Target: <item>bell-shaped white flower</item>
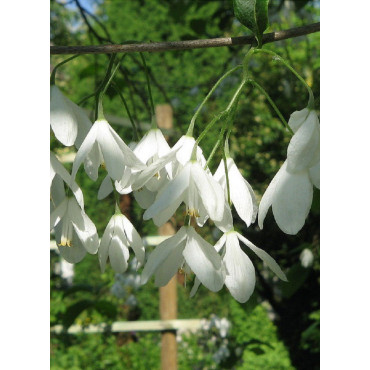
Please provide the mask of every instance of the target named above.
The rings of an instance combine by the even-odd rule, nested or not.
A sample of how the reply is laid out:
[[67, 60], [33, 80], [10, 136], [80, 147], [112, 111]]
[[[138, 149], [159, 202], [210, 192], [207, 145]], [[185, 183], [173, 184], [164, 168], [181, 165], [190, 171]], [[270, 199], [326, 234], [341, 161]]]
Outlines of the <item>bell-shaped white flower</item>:
[[166, 222], [175, 212], [182, 202], [186, 203], [187, 214], [198, 219], [203, 223], [208, 216], [215, 221], [221, 221], [224, 215], [225, 199], [224, 192], [219, 183], [214, 180], [212, 176], [206, 173], [198, 161], [189, 161], [176, 176], [176, 177], [167, 184], [159, 193], [155, 201], [145, 212], [143, 216], [144, 220], [152, 218], [156, 225], [160, 226]]
[[139, 169], [143, 169], [146, 167], [136, 156], [132, 151], [122, 140], [112, 128], [106, 120], [98, 120], [93, 125], [82, 144], [77, 153], [73, 164], [72, 175], [74, 178], [81, 164], [89, 153], [94, 149], [94, 145], [99, 147], [99, 151], [96, 152], [102, 154], [91, 159], [96, 167], [100, 165], [102, 160], [103, 160], [109, 175], [113, 180], [121, 180], [126, 166]]
[[[284, 273], [273, 258], [264, 251], [256, 246], [238, 232], [231, 230], [223, 235], [216, 244], [214, 248], [219, 253], [225, 245], [222, 255], [222, 259], [225, 265], [226, 271], [225, 284], [234, 298], [238, 301], [242, 303], [246, 302], [249, 299], [253, 292], [255, 287], [255, 269], [249, 257], [244, 253], [239, 244], [239, 239], [247, 246], [283, 281], [288, 281]], [[189, 296], [194, 296], [201, 282], [196, 277], [194, 285]]]
[[80, 188], [65, 168], [59, 161], [53, 152], [50, 152], [50, 185], [57, 184], [54, 180], [57, 176], [61, 178], [70, 188], [75, 196], [78, 203], [83, 210], [84, 208], [84, 203], [83, 196], [82, 192]]
[[316, 112], [305, 107], [303, 110], [294, 112], [291, 116], [288, 123], [292, 129], [294, 134], [290, 141], [287, 152], [287, 170], [292, 173], [296, 173], [311, 167], [317, 162], [317, 156], [319, 152], [320, 139], [319, 126], [319, 121]]
[[143, 270], [140, 283], [145, 284], [152, 275], [155, 274], [155, 283], [158, 287], [166, 285], [179, 268], [183, 266], [185, 262], [195, 274], [200, 281], [210, 290], [215, 292], [221, 289], [224, 283], [225, 273], [221, 258], [212, 245], [207, 242], [197, 234], [193, 227], [189, 226], [183, 226], [175, 235], [159, 244], [150, 255], [148, 260]]
[[65, 197], [63, 201], [55, 208], [50, 217], [50, 228], [55, 230], [55, 238], [61, 255], [70, 263], [76, 263], [82, 260], [86, 253], [86, 251], [92, 254], [97, 252], [99, 245], [99, 241], [96, 227], [86, 214], [79, 206], [75, 198], [73, 197], [69, 198]]
[[52, 129], [57, 139], [65, 146], [70, 146], [74, 144], [78, 137], [81, 138], [89, 127], [91, 123], [85, 111], [66, 97], [64, 95], [56, 85], [52, 85], [50, 92], [50, 121]]
[[137, 269], [144, 263], [145, 255], [145, 251], [141, 237], [130, 221], [122, 214], [114, 214], [111, 218], [105, 230], [99, 246], [98, 254], [101, 271], [104, 272], [108, 257], [113, 270], [118, 273], [122, 273], [126, 271], [128, 267], [129, 251], [130, 246], [133, 250], [138, 262]]
[[[248, 182], [244, 179], [232, 158], [228, 157], [226, 160], [228, 173], [230, 193], [230, 198], [239, 216], [248, 226], [255, 221], [258, 209], [256, 198], [252, 188]], [[222, 186], [225, 192], [225, 196], [227, 197], [227, 185], [224, 162], [222, 159], [214, 175], [214, 177]]]
[[294, 134], [288, 147], [287, 159], [273, 179], [264, 194], [259, 205], [258, 223], [261, 230], [269, 208], [272, 206], [273, 215], [280, 229], [287, 234], [294, 235], [298, 233], [304, 225], [306, 219], [312, 204], [313, 194], [313, 184], [319, 189], [320, 183], [320, 138], [318, 117], [314, 111], [305, 108], [305, 109], [293, 113], [290, 118], [289, 124], [292, 129]]
[[258, 221], [259, 226], [262, 230], [264, 220], [271, 205], [274, 217], [280, 229], [287, 234], [294, 235], [302, 228], [308, 215], [312, 203], [313, 195], [313, 188], [307, 169], [297, 173], [291, 173], [287, 171], [287, 164], [286, 160], [269, 185], [262, 198], [259, 206]]

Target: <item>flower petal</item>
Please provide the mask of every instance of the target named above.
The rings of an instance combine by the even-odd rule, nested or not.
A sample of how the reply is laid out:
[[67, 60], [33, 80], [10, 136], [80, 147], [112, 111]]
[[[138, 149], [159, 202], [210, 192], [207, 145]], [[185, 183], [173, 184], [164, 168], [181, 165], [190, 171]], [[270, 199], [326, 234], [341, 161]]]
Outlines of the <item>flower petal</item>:
[[148, 260], [145, 265], [141, 277], [141, 285], [145, 284], [161, 265], [168, 257], [174, 249], [178, 248], [182, 250], [184, 245], [180, 244], [185, 240], [186, 236], [186, 228], [182, 227], [175, 235], [159, 244], [153, 251], [149, 256]]
[[125, 167], [125, 158], [123, 153], [115, 138], [112, 136], [111, 132], [113, 131], [107, 121], [104, 120], [96, 121], [94, 125], [99, 125], [99, 130], [97, 136], [97, 140], [99, 144], [104, 160], [105, 165], [108, 173], [111, 178], [118, 181], [122, 179]]
[[74, 179], [79, 168], [82, 163], [91, 150], [94, 144], [96, 139], [99, 126], [94, 123], [94, 124], [87, 135], [76, 154], [73, 165], [72, 170], [72, 178]]
[[286, 276], [277, 263], [269, 254], [260, 248], [259, 248], [252, 243], [247, 239], [240, 234], [236, 233], [240, 241], [241, 241], [247, 246], [266, 264], [280, 279], [284, 281], [288, 281]]
[[50, 95], [51, 99], [50, 104], [50, 123], [53, 131], [56, 137], [62, 144], [66, 146], [70, 146], [74, 144], [78, 131], [77, 118], [74, 111], [69, 104], [69, 99], [67, 99], [56, 85], [52, 85], [51, 88]]
[[97, 195], [98, 200], [101, 200], [108, 196], [113, 190], [113, 187], [111, 178], [107, 175], [102, 182], [98, 192], [98, 197]]
[[64, 198], [62, 202], [57, 206], [51, 214], [50, 217], [50, 230], [54, 228], [61, 220], [65, 215], [67, 211], [68, 199], [69, 198]]
[[241, 303], [245, 302], [249, 299], [253, 292], [255, 287], [255, 270], [253, 265], [248, 256], [244, 253], [240, 247], [236, 232], [227, 233], [226, 242], [226, 252], [223, 260], [225, 264], [227, 271], [225, 280], [225, 284], [234, 298]]
[[84, 257], [86, 255], [86, 251], [81, 242], [74, 231], [73, 232], [72, 236], [73, 240], [73, 243], [71, 247], [65, 246], [58, 246], [59, 251], [61, 255], [67, 262], [72, 263], [77, 263], [81, 261]]
[[128, 266], [129, 253], [128, 246], [124, 242], [121, 237], [118, 237], [118, 235], [114, 235], [111, 240], [109, 248], [109, 257], [110, 263], [113, 269], [117, 273], [122, 273], [126, 271]]
[[225, 202], [224, 212], [221, 221], [214, 221], [215, 224], [221, 231], [226, 232], [230, 231], [233, 227], [233, 220], [231, 210], [227, 202]]
[[295, 134], [297, 131], [305, 121], [307, 118], [310, 112], [308, 108], [304, 108], [304, 109], [300, 111], [296, 111], [292, 113], [289, 119], [288, 124]]
[[158, 193], [149, 191], [145, 186], [144, 188], [133, 192], [135, 199], [138, 203], [139, 205], [142, 209], [146, 209], [149, 208], [154, 202], [157, 194]]
[[305, 121], [293, 136], [290, 141], [287, 152], [287, 171], [294, 173], [307, 169], [314, 158], [315, 155], [319, 146], [319, 123], [317, 115], [314, 111], [310, 111], [309, 115]]
[[286, 172], [286, 167], [287, 165], [286, 160], [272, 180], [265, 192], [260, 202], [258, 214], [258, 224], [260, 229], [262, 230], [263, 228], [263, 223], [268, 211], [268, 210], [272, 204], [273, 199], [276, 187], [279, 182], [281, 177], [283, 177]]
[[200, 280], [196, 277], [195, 276], [194, 283], [194, 284], [192, 288], [189, 296], [190, 296], [191, 299], [196, 293], [198, 289], [201, 284]]
[[211, 176], [206, 173], [198, 162], [192, 162], [191, 165], [191, 176], [201, 198], [202, 202], [210, 217], [214, 221], [220, 221], [223, 219], [225, 202], [224, 192], [220, 184]]
[[[175, 211], [181, 202], [183, 194], [187, 188], [189, 184], [190, 170], [190, 165], [186, 165], [183, 169], [174, 179], [169, 182], [166, 186], [158, 195], [155, 201], [145, 212], [143, 216], [143, 220], [148, 220], [154, 216], [159, 214], [164, 211], [167, 216], [172, 209], [177, 205]], [[168, 219], [173, 213], [165, 220], [167, 221]]]
[[100, 150], [99, 146], [100, 145], [96, 142], [95, 141], [90, 151], [86, 156], [84, 159], [84, 167], [85, 171], [90, 178], [95, 182], [98, 178], [98, 170], [100, 166], [100, 165], [103, 161], [103, 157]]
[[181, 266], [184, 260], [182, 253], [185, 245], [185, 239], [178, 247], [173, 249], [171, 252], [163, 262], [158, 268], [155, 273], [155, 286], [163, 286], [167, 285], [171, 278], [176, 274], [178, 270]]
[[183, 254], [186, 261], [189, 266], [203, 284], [210, 290], [215, 292], [221, 289], [224, 283], [225, 273], [221, 258], [215, 250], [213, 246], [207, 242], [196, 233], [192, 227], [188, 227], [187, 233], [188, 237], [186, 245]]
[[272, 209], [276, 222], [281, 230], [287, 234], [294, 235], [302, 228], [311, 207], [313, 195], [313, 187], [308, 175], [308, 171], [292, 174], [285, 170], [277, 185], [273, 196]]
[[318, 161], [314, 166], [309, 169], [309, 176], [313, 184], [316, 188], [320, 189], [320, 162]]
[[138, 268], [143, 265], [145, 258], [145, 250], [142, 239], [137, 231], [132, 224], [125, 215], [121, 215], [121, 221], [123, 225], [123, 229], [124, 231], [130, 246], [133, 250], [138, 261], [138, 265], [137, 268]]
[[230, 197], [237, 212], [241, 219], [250, 227], [253, 217], [254, 209], [253, 199], [251, 195], [251, 188], [246, 185], [246, 181], [241, 174], [234, 162], [232, 158], [227, 158], [227, 164], [230, 187]]
[[101, 270], [102, 273], [104, 273], [109, 252], [109, 248], [114, 232], [115, 223], [116, 219], [115, 216], [112, 216], [108, 223], [101, 239], [98, 251], [98, 257]]

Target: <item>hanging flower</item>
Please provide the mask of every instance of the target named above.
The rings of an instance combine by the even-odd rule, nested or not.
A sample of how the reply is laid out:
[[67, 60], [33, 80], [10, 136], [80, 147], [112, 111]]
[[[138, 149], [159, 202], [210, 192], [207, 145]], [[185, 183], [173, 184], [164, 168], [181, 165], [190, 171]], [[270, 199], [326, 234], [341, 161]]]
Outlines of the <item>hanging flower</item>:
[[312, 204], [313, 194], [313, 185], [319, 188], [320, 182], [319, 124], [317, 114], [313, 111], [306, 108], [293, 113], [288, 123], [294, 132], [293, 136], [288, 147], [288, 152], [286, 160], [267, 188], [262, 198], [259, 206], [258, 221], [259, 226], [262, 230], [264, 220], [271, 205], [275, 220], [281, 230], [287, 234], [294, 235], [298, 233], [304, 225], [306, 219]]
[[98, 254], [101, 271], [104, 272], [108, 257], [113, 270], [118, 273], [122, 273], [126, 271], [128, 266], [129, 252], [129, 246], [133, 249], [138, 262], [137, 267], [138, 268], [144, 263], [145, 255], [145, 251], [142, 240], [137, 231], [124, 214], [115, 214], [110, 220], [105, 230], [100, 243]]
[[[248, 226], [255, 221], [258, 208], [256, 198], [252, 188], [248, 182], [242, 176], [233, 159], [229, 157], [230, 158], [226, 158], [229, 182], [230, 194], [230, 198], [239, 216]], [[225, 192], [225, 197], [227, 197], [227, 185], [224, 162], [222, 159], [214, 175], [214, 177], [221, 185]]]
[[81, 164], [89, 153], [93, 150], [94, 145], [98, 146], [101, 157], [97, 156], [91, 159], [94, 166], [99, 166], [103, 160], [109, 175], [113, 180], [121, 180], [126, 166], [144, 170], [145, 166], [122, 140], [112, 128], [106, 120], [98, 120], [93, 125], [77, 153], [73, 164], [72, 175], [74, 178]]
[[63, 201], [55, 208], [50, 217], [50, 228], [55, 230], [55, 238], [61, 255], [70, 263], [76, 263], [82, 260], [86, 253], [94, 254], [97, 252], [99, 245], [99, 241], [96, 227], [86, 214], [79, 206], [75, 198], [73, 197], [69, 198], [65, 197]]
[[91, 123], [85, 111], [66, 97], [64, 95], [56, 85], [52, 85], [50, 92], [50, 121], [51, 127], [57, 139], [65, 146], [72, 146], [78, 138], [80, 141], [86, 131], [91, 127]]
[[215, 292], [221, 289], [225, 278], [225, 271], [220, 257], [212, 245], [207, 242], [197, 234], [193, 227], [189, 226], [183, 226], [175, 235], [159, 244], [151, 254], [143, 270], [141, 278], [141, 284], [145, 284], [154, 273], [155, 277], [155, 283], [158, 287], [166, 285], [175, 273], [186, 263], [204, 285], [210, 290]]
[[168, 220], [174, 213], [183, 201], [186, 205], [186, 211], [189, 216], [196, 218], [201, 225], [204, 223], [208, 216], [215, 221], [221, 221], [224, 215], [225, 199], [224, 192], [220, 185], [214, 180], [212, 176], [206, 173], [198, 161], [189, 161], [182, 169], [173, 180], [172, 180], [159, 192], [155, 201], [145, 212], [143, 216], [144, 220], [152, 218], [156, 225], [160, 226]]
[[[287, 281], [287, 278], [274, 259], [261, 249], [257, 247], [239, 233], [233, 230], [231, 230], [223, 235], [216, 244], [214, 248], [219, 253], [225, 245], [222, 255], [222, 259], [226, 269], [225, 284], [234, 298], [241, 303], [243, 303], [247, 301], [253, 293], [255, 285], [255, 269], [249, 257], [244, 253], [239, 244], [239, 239], [247, 246], [283, 281]], [[201, 282], [197, 277], [190, 294], [190, 298], [194, 296]]]

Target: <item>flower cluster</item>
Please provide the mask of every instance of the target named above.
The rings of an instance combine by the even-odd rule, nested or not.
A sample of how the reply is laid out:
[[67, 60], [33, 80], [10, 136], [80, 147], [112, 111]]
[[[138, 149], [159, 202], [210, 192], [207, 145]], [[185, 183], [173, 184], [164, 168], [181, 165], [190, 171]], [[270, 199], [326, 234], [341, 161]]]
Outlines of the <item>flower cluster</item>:
[[[286, 276], [273, 258], [234, 229], [232, 212], [235, 211], [248, 228], [258, 217], [258, 223], [261, 229], [270, 205], [278, 226], [287, 234], [295, 234], [302, 228], [312, 202], [312, 185], [319, 186], [319, 123], [315, 112], [307, 108], [292, 115], [288, 123], [294, 133], [287, 150], [287, 159], [267, 189], [258, 208], [257, 199], [250, 184], [243, 177], [234, 160], [227, 150], [215, 173], [211, 172], [199, 143], [190, 134], [183, 136], [171, 149], [159, 128], [153, 128], [146, 133], [139, 142], [126, 145], [106, 120], [100, 117], [93, 125], [82, 110], [67, 98], [53, 85], [51, 96], [51, 126], [57, 139], [66, 145], [75, 145], [78, 149], [70, 175], [57, 158], [51, 153], [51, 229], [55, 229], [55, 235], [60, 253], [68, 262], [76, 263], [82, 260], [86, 253], [98, 254], [101, 269], [104, 273], [108, 259], [114, 271], [120, 275], [128, 269], [131, 248], [135, 255], [137, 269], [142, 266], [141, 284], [145, 284], [153, 275], [157, 286], [164, 286], [180, 268], [187, 274], [193, 272], [196, 276], [191, 296], [195, 294], [200, 284], [215, 292], [226, 286], [234, 298], [240, 302], [246, 302], [254, 291], [255, 283], [255, 269], [241, 242], [261, 259], [267, 267], [282, 280], [286, 281]], [[85, 212], [82, 192], [74, 179], [82, 163], [88, 176], [93, 180], [97, 180], [99, 166], [103, 166], [108, 172], [98, 191], [98, 199], [102, 199], [112, 192], [127, 194], [132, 192], [139, 205], [144, 209], [143, 220], [151, 219], [159, 227], [168, 221], [184, 203], [184, 224], [175, 235], [159, 244], [146, 260], [143, 241], [129, 219], [116, 208], [116, 212], [111, 218], [100, 241], [95, 226]], [[223, 234], [216, 244], [212, 245], [197, 232], [207, 222], [212, 222]]]

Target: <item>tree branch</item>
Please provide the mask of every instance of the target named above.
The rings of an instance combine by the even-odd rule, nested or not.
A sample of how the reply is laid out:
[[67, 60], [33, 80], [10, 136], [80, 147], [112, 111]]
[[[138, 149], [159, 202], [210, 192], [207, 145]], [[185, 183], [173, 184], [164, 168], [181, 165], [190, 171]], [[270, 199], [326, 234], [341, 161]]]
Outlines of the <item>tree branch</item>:
[[[141, 43], [118, 45], [120, 44], [110, 45], [71, 46], [50, 46], [50, 52], [52, 55], [59, 54], [103, 54], [129, 52], [156, 52], [174, 50], [184, 50], [202, 48], [254, 44], [256, 41], [254, 36], [242, 36], [240, 37], [232, 37], [183, 41], [161, 42]], [[307, 25], [286, 30], [269, 33], [263, 36], [263, 43], [265, 44], [321, 31], [320, 30], [320, 22]]]

